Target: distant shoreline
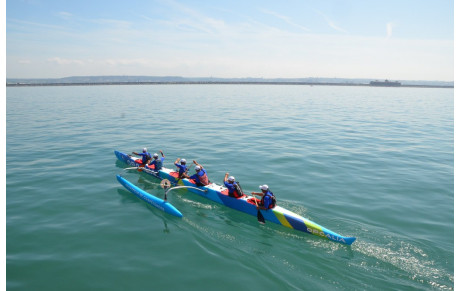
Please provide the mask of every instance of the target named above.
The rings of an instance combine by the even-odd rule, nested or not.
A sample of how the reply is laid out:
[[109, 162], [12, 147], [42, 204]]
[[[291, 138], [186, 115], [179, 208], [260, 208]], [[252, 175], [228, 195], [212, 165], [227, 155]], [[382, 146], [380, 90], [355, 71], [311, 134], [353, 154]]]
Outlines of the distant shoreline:
[[6, 83], [6, 87], [31, 87], [54, 86], [96, 86], [119, 85], [292, 85], [315, 86], [349, 86], [372, 87], [405, 88], [454, 88], [454, 86], [430, 85], [406, 85], [402, 84], [396, 87], [392, 86], [377, 86], [368, 84], [352, 83], [341, 83], [319, 82], [283, 82], [278, 81], [270, 82], [271, 81], [264, 82], [250, 81], [246, 82], [242, 81], [238, 82], [224, 81], [166, 81], [140, 81], [138, 82], [80, 82], [58, 83]]

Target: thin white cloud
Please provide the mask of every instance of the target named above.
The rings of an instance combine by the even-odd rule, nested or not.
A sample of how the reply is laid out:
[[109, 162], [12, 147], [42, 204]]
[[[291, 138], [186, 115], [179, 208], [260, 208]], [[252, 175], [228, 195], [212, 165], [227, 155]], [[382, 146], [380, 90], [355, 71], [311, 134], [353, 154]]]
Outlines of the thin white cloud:
[[107, 59], [102, 61], [102, 63], [107, 65], [114, 66], [123, 66], [138, 65], [142, 66], [147, 65], [151, 63], [151, 60], [144, 58], [128, 59], [123, 58], [119, 59]]
[[82, 19], [81, 21], [89, 22], [94, 23], [102, 27], [110, 28], [115, 29], [129, 29], [132, 25], [132, 23], [128, 21], [111, 19], [101, 18], [97, 18], [99, 19]]
[[386, 34], [387, 39], [391, 38], [393, 34], [393, 29], [395, 26], [396, 25], [392, 22], [388, 22], [386, 25], [387, 36]]
[[58, 13], [58, 16], [63, 19], [67, 19], [65, 20], [72, 18], [73, 15], [71, 13], [63, 11], [62, 11]]
[[84, 61], [77, 59], [67, 59], [58, 57], [54, 57], [52, 58], [48, 58], [47, 60], [48, 62], [60, 65], [84, 65]]
[[172, 0], [168, 1], [165, 1], [162, 3], [170, 7], [175, 11], [181, 13], [180, 17], [176, 17], [169, 20], [162, 21], [162, 23], [179, 30], [190, 32], [201, 32], [209, 34], [219, 34], [223, 31], [228, 30], [227, 24], [222, 20], [211, 17], [207, 15], [203, 14], [197, 10]]
[[284, 15], [282, 15], [276, 12], [263, 9], [262, 12], [266, 14], [271, 15], [277, 18], [282, 20], [286, 23], [292, 26], [308, 32], [310, 31], [310, 29], [306, 27], [296, 23], [293, 21], [288, 17]]
[[15, 19], [8, 19], [7, 22], [7, 28], [13, 29], [17, 31], [22, 31], [35, 34], [38, 33], [45, 31], [54, 31], [52, 32], [61, 31], [67, 31], [68, 29], [67, 27], [58, 25], [47, 24], [36, 22], [32, 22], [23, 20]]
[[321, 12], [317, 10], [316, 9], [316, 13], [323, 17], [326, 22], [327, 22], [328, 26], [335, 30], [339, 32], [346, 33], [348, 33], [348, 31], [340, 27], [333, 22], [328, 16]]

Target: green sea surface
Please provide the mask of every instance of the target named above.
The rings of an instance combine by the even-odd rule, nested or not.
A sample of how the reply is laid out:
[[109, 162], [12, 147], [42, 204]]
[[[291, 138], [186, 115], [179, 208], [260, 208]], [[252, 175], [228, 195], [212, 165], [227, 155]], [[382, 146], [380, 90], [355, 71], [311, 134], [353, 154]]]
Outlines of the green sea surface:
[[[8, 87], [6, 94], [6, 290], [384, 290], [452, 290], [454, 286], [454, 89], [389, 88], [268, 85], [135, 85], [123, 86]], [[166, 156], [165, 167], [172, 168], [176, 158], [195, 159], [206, 168], [211, 181], [221, 184], [226, 171], [237, 178], [245, 191], [257, 191], [260, 184], [268, 184], [282, 206], [344, 236], [354, 236], [358, 239], [350, 247], [270, 223], [259, 225], [257, 218], [212, 202], [186, 191], [171, 192], [167, 199], [185, 216], [181, 219], [164, 213], [137, 198], [117, 183], [116, 175], [120, 173], [135, 185], [160, 198], [165, 194], [158, 180], [141, 172], [124, 170], [127, 166], [117, 161], [113, 151], [141, 151], [144, 146], [152, 153], [163, 150]]]

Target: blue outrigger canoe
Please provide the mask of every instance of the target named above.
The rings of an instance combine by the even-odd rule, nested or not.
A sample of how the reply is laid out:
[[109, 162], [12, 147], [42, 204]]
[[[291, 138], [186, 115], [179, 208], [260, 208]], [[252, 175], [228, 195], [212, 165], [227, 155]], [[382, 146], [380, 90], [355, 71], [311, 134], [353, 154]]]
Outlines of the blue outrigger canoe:
[[[159, 171], [154, 171], [154, 168], [149, 166], [141, 168], [142, 171], [159, 179], [168, 179], [174, 185], [187, 186], [188, 191], [206, 198], [223, 205], [243, 212], [253, 216], [257, 216], [258, 210], [253, 197], [245, 195], [239, 198], [235, 198], [228, 196], [228, 190], [226, 187], [212, 183], [209, 185], [201, 187], [197, 187], [193, 180], [185, 179], [178, 179], [178, 172], [164, 167]], [[350, 245], [357, 239], [354, 237], [345, 237], [338, 234], [280, 206], [276, 205], [274, 208], [260, 211], [263, 215], [264, 219], [283, 226], [305, 232], [337, 242], [348, 245]], [[140, 167], [141, 160], [118, 151], [114, 151], [117, 158], [121, 161], [133, 167]]]

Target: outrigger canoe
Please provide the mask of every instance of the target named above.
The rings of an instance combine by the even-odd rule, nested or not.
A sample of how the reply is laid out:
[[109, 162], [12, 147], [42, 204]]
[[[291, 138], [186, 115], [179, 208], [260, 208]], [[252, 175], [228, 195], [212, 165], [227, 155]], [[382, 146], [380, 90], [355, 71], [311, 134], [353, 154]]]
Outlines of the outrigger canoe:
[[[258, 211], [253, 197], [245, 195], [239, 198], [235, 198], [228, 196], [228, 189], [224, 186], [213, 183], [202, 187], [197, 187], [193, 180], [185, 179], [178, 179], [178, 172], [164, 167], [156, 172], [153, 166], [141, 167], [142, 171], [159, 179], [168, 179], [174, 185], [186, 186], [189, 191], [218, 203], [253, 216], [257, 216]], [[274, 208], [260, 211], [265, 219], [276, 224], [282, 225], [286, 227], [308, 233], [350, 246], [356, 239], [355, 237], [345, 237], [334, 232], [328, 229], [286, 209], [277, 205]], [[118, 151], [114, 151], [117, 158], [121, 161], [131, 166], [136, 167], [142, 166], [141, 159], [139, 159]]]

